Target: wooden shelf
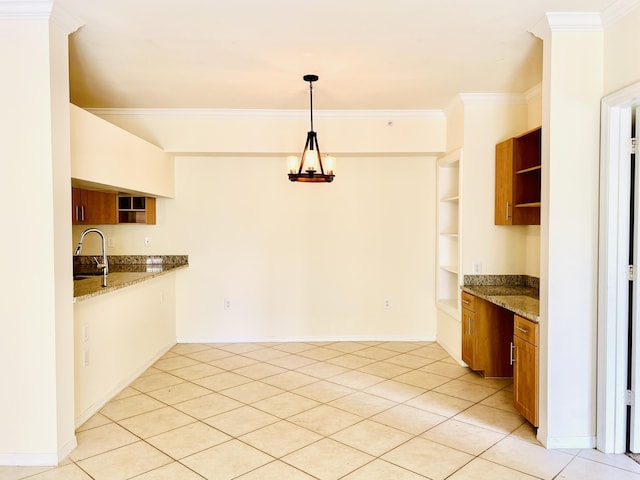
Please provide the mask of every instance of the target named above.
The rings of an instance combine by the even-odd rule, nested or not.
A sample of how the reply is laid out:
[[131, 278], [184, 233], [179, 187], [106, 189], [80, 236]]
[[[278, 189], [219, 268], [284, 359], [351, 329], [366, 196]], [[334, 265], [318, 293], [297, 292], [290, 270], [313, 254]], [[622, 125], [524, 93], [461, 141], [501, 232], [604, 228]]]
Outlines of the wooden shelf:
[[118, 195], [118, 223], [156, 224], [156, 209], [155, 198], [151, 197], [126, 195]]
[[533, 172], [537, 172], [541, 171], [541, 165], [537, 165], [532, 167], [523, 169], [516, 172], [516, 174], [524, 174]]
[[444, 236], [457, 237], [460, 235], [456, 232], [441, 232], [440, 235]]
[[520, 208], [540, 208], [541, 206], [541, 202], [530, 202], [532, 203], [528, 203], [516, 204], [515, 207]]

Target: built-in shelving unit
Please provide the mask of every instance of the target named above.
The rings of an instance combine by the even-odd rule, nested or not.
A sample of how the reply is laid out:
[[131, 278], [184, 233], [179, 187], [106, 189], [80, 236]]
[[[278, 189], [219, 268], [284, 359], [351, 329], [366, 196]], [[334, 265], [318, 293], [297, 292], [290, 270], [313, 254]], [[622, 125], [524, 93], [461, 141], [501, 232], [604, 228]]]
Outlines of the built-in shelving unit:
[[118, 195], [118, 223], [156, 224], [156, 219], [155, 198], [151, 197], [126, 195]]
[[461, 209], [460, 186], [462, 159], [462, 150], [457, 150], [437, 159], [437, 245], [436, 302], [438, 307], [454, 318], [459, 319], [459, 296], [461, 281], [461, 221]]

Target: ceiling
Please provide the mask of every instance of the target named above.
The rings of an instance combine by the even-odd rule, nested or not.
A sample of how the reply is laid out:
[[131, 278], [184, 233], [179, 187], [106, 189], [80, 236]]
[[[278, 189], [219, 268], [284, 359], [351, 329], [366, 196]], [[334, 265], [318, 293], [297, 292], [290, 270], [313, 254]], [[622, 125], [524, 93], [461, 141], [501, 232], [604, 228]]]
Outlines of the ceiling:
[[72, 103], [85, 108], [209, 108], [232, 109], [308, 109], [308, 84], [302, 80], [303, 74], [314, 73], [321, 77], [314, 87], [314, 109], [443, 109], [459, 93], [523, 93], [541, 81], [542, 43], [529, 32], [548, 12], [601, 12], [615, 0], [322, 0], [315, 2], [289, 0], [56, 0], [56, 4], [84, 25], [70, 38], [70, 78]]

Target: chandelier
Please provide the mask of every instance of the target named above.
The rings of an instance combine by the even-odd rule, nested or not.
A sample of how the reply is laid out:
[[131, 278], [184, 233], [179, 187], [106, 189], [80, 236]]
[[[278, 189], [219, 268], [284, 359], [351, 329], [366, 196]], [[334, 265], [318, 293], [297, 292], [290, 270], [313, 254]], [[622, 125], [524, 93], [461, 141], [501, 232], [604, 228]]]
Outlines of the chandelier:
[[313, 101], [312, 96], [313, 82], [317, 81], [319, 77], [313, 74], [308, 74], [303, 77], [304, 81], [309, 82], [310, 104], [310, 130], [307, 134], [307, 138], [303, 152], [298, 163], [297, 157], [289, 157], [289, 180], [293, 182], [311, 182], [318, 183], [323, 182], [328, 183], [333, 181], [334, 175], [335, 159], [332, 157], [326, 157], [326, 172], [323, 164], [317, 138], [317, 135], [313, 128]]

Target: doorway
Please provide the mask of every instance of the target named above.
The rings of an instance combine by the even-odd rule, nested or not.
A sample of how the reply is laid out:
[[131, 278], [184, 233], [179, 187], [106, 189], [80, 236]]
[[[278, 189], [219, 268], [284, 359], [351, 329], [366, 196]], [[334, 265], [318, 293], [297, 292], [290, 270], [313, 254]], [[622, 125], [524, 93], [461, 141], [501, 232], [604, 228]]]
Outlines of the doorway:
[[640, 83], [605, 97], [602, 102], [600, 178], [599, 261], [598, 302], [598, 383], [597, 406], [597, 448], [606, 453], [623, 453], [628, 450], [640, 452], [640, 417], [630, 405], [640, 405], [640, 368], [635, 368], [640, 358], [634, 348], [640, 345], [640, 330], [635, 299], [639, 297], [638, 282], [629, 282], [638, 276], [628, 268], [631, 264], [639, 265], [638, 231], [640, 227], [638, 201], [632, 201], [634, 190], [640, 193], [638, 174], [632, 167], [631, 157], [635, 110], [640, 104]]

